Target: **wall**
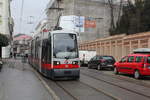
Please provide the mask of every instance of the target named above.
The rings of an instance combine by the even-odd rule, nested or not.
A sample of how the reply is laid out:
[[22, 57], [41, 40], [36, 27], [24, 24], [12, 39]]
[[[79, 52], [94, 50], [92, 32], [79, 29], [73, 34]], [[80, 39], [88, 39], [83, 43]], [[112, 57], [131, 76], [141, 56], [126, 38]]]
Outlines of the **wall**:
[[144, 33], [140, 33], [132, 35], [124, 35], [126, 34], [112, 36], [104, 38], [97, 39], [93, 41], [86, 42], [82, 42], [80, 45], [80, 50], [95, 50], [97, 53], [97, 55], [111, 55], [115, 57], [117, 61], [118, 60], [120, 59], [120, 58], [129, 54], [132, 53], [133, 50], [137, 48], [150, 48], [150, 32], [146, 32]]
[[[50, 21], [49, 26], [49, 28], [51, 28], [55, 26], [58, 19], [59, 13], [62, 13], [62, 15], [67, 16], [67, 15], [71, 15], [84, 16], [86, 20], [90, 20], [95, 21], [96, 25], [96, 27], [85, 27], [85, 31], [84, 32], [80, 32], [80, 39], [82, 42], [88, 40], [94, 40], [101, 37], [105, 37], [109, 36], [110, 18], [110, 9], [108, 5], [109, 4], [105, 2], [107, 1], [101, 0], [68, 0], [63, 0], [59, 3], [59, 7], [62, 8], [63, 8], [63, 10], [53, 9], [57, 7], [58, 7], [58, 3], [55, 1], [49, 10], [49, 7], [47, 10], [47, 16]], [[116, 20], [118, 15], [118, 11], [117, 11], [119, 6], [114, 6], [115, 8], [115, 20]]]

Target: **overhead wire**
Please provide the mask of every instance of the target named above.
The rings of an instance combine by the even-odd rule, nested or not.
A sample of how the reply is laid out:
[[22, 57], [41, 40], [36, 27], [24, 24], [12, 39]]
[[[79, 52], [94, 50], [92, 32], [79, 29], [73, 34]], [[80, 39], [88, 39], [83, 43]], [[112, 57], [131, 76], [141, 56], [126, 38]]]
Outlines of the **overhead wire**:
[[42, 15], [38, 17], [36, 21], [35, 19], [35, 23], [33, 25], [32, 29], [36, 28], [35, 27], [35, 25], [37, 25], [40, 21], [43, 16], [44, 16], [45, 10], [41, 12], [43, 13], [39, 14]]

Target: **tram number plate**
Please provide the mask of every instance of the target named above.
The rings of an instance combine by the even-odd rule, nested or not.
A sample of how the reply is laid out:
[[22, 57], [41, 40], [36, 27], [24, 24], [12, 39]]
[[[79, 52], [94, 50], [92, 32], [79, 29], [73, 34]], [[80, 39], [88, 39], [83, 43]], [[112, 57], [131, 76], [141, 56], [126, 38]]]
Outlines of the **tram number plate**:
[[65, 71], [64, 74], [71, 74], [71, 71]]

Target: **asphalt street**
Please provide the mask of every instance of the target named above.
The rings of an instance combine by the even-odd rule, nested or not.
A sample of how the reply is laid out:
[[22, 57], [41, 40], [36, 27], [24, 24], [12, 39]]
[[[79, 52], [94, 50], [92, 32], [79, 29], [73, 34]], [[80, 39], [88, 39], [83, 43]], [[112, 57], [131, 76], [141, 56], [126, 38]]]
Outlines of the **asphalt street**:
[[27, 65], [29, 64], [25, 64], [21, 63], [21, 60], [9, 59], [7, 59], [3, 67], [2, 72], [0, 72], [0, 100], [53, 100], [52, 96], [51, 96], [47, 90], [43, 85], [41, 82], [34, 73], [32, 68]]
[[150, 100], [150, 77], [146, 77], [140, 80], [138, 80], [134, 79], [131, 75], [122, 74], [118, 75], [113, 74], [113, 71], [107, 70], [108, 69], [99, 71], [94, 69], [89, 69], [86, 67], [81, 67], [80, 79], [78, 80], [60, 80], [54, 81], [48, 78], [44, 77], [35, 70], [28, 64], [25, 64], [21, 62], [21, 60], [10, 59], [5, 62], [4, 67], [0, 73], [0, 100], [51, 100], [55, 99], [56, 100]]

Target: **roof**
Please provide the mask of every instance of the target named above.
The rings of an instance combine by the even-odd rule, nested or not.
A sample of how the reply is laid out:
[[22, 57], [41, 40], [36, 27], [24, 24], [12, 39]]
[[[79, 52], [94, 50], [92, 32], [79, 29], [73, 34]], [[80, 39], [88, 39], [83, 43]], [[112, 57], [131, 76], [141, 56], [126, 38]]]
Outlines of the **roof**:
[[[46, 9], [48, 9], [52, 7], [55, 1], [56, 2], [58, 0], [50, 0], [48, 4], [47, 5]], [[108, 1], [106, 0], [88, 0], [88, 1], [95, 2], [108, 3]], [[115, 0], [113, 1], [115, 5], [116, 4], [117, 4], [121, 1], [119, 0]], [[86, 0], [84, 0], [85, 1], [86, 3]], [[125, 1], [127, 0], [123, 0]], [[73, 1], [72, 0], [72, 2], [73, 2]]]
[[127, 56], [150, 56], [150, 52], [149, 54], [142, 53], [138, 53], [136, 54], [130, 54]]
[[150, 55], [150, 48], [140, 48], [133, 50], [133, 53], [149, 53]]
[[63, 30], [57, 30], [51, 31], [52, 35], [54, 33], [72, 33], [76, 34], [78, 33], [71, 30], [61, 29]]
[[24, 39], [28, 40], [33, 38], [30, 36], [26, 35], [22, 34], [24, 35], [20, 35], [16, 37], [14, 37], [14, 40], [20, 40]]

